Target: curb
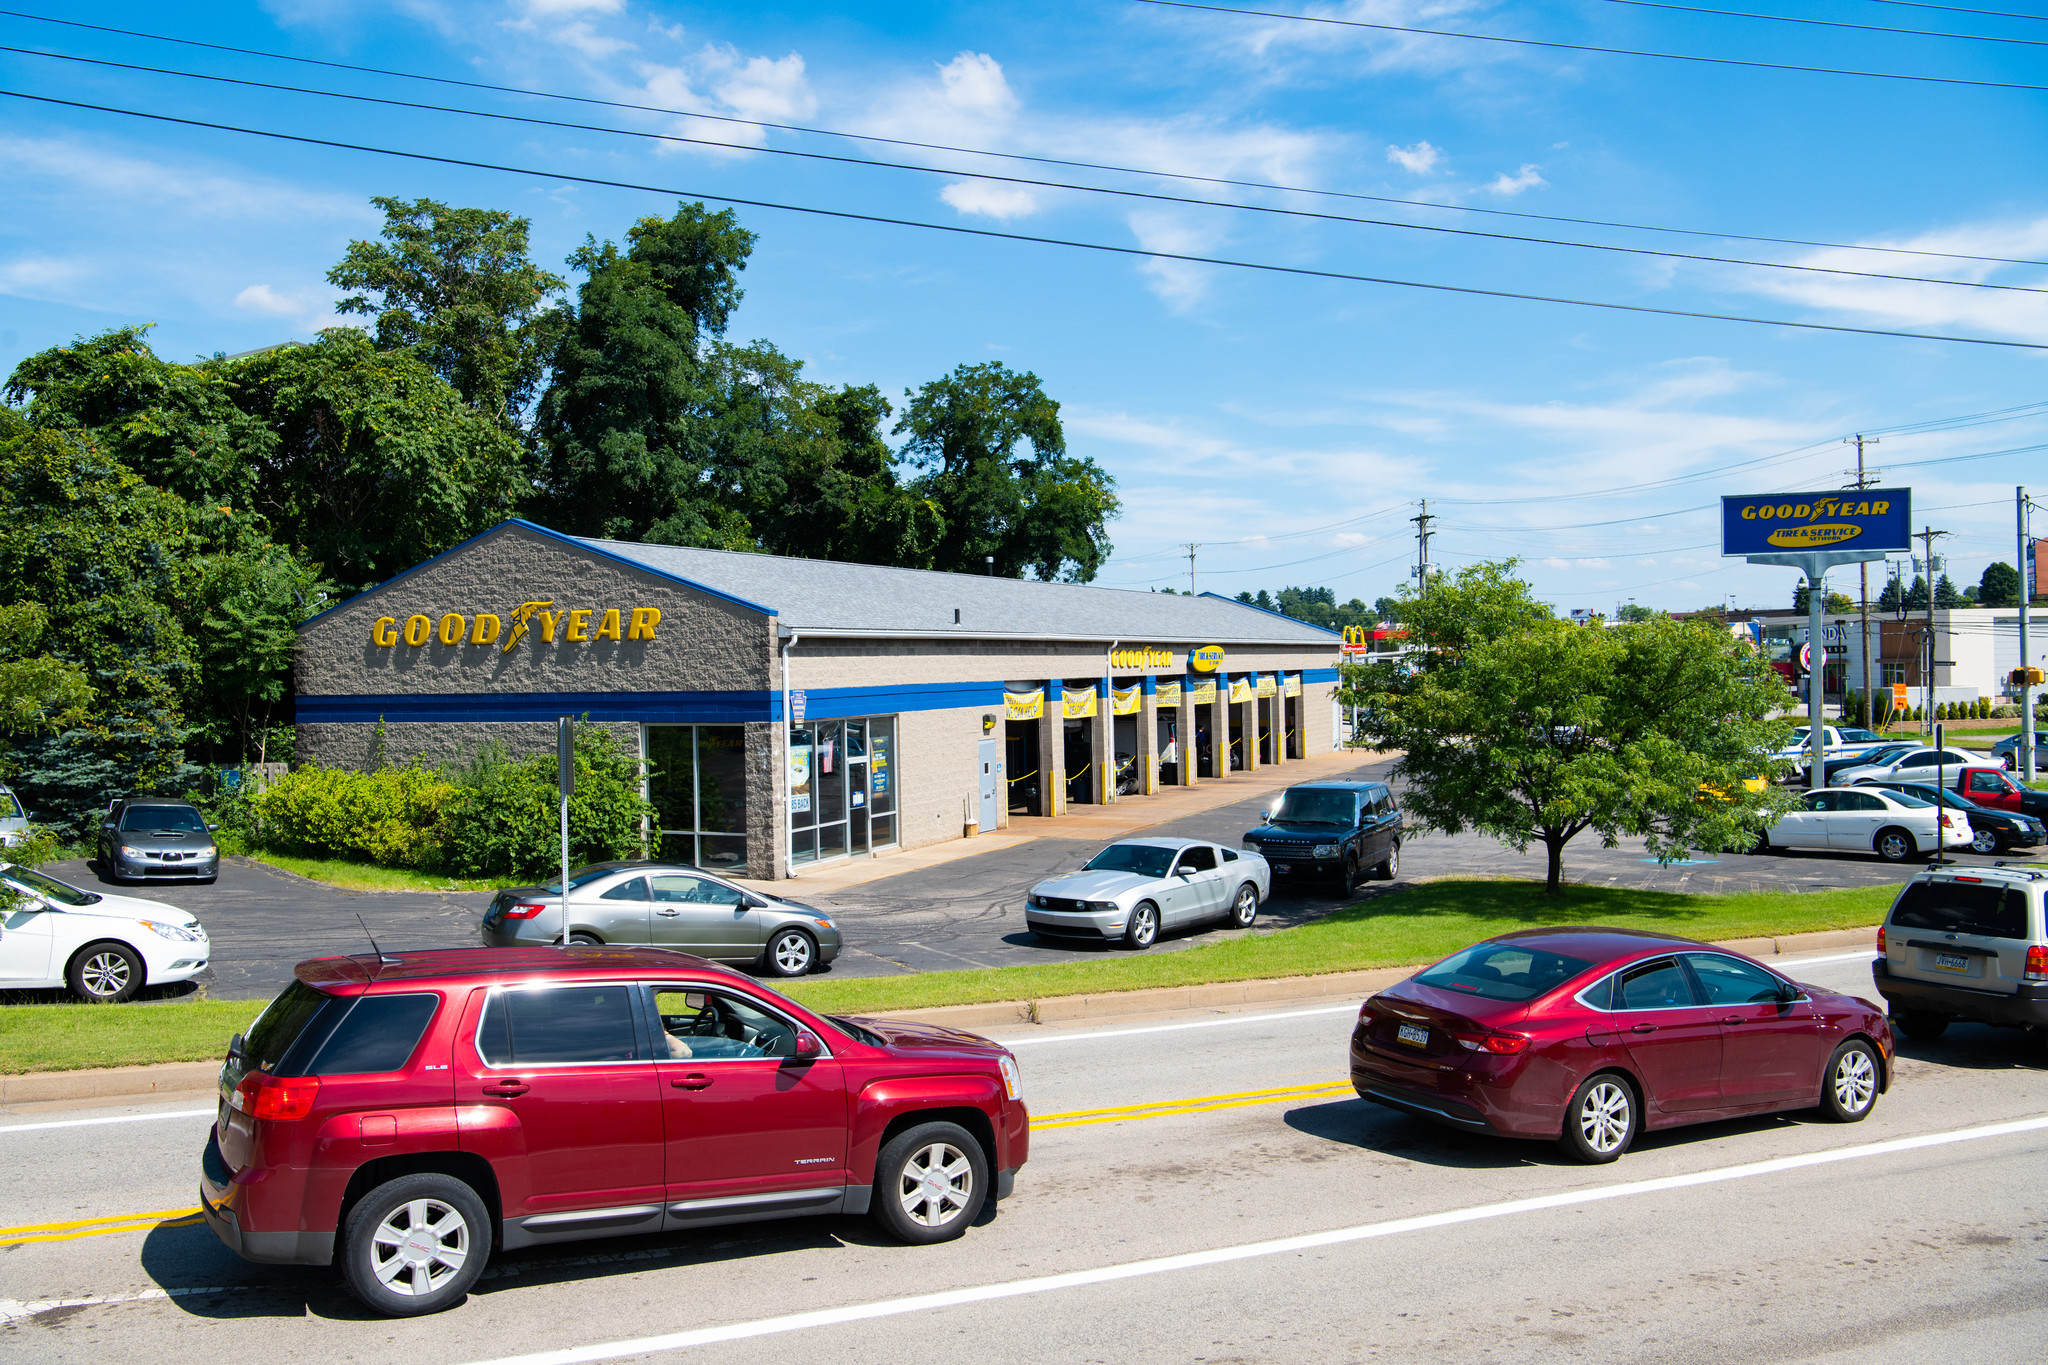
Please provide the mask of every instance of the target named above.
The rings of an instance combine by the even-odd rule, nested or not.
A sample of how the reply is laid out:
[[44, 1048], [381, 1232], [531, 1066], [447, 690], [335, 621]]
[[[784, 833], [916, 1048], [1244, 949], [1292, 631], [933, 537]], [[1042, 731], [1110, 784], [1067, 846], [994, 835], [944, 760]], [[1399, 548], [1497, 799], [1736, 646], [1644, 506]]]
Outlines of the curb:
[[[1363, 997], [1406, 978], [1416, 969], [1406, 965], [1297, 977], [1159, 988], [891, 1012], [887, 1017], [965, 1029], [1019, 1027], [1114, 1017], [1120, 1018], [1333, 997]], [[221, 1062], [205, 1061], [0, 1076], [0, 1105], [83, 1099], [131, 1098], [213, 1091]], [[1872, 946], [1874, 927], [1723, 941], [1715, 945], [1760, 958], [1820, 949]]]

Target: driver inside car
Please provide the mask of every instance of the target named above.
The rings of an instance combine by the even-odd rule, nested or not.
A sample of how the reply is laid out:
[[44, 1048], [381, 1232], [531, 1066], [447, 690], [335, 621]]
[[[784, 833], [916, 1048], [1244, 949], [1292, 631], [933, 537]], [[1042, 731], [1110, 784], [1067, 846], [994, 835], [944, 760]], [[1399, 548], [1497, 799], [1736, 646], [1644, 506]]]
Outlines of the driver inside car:
[[676, 1059], [707, 1060], [789, 1055], [795, 1050], [786, 1025], [727, 998], [703, 992], [658, 992], [656, 999], [669, 1057]]

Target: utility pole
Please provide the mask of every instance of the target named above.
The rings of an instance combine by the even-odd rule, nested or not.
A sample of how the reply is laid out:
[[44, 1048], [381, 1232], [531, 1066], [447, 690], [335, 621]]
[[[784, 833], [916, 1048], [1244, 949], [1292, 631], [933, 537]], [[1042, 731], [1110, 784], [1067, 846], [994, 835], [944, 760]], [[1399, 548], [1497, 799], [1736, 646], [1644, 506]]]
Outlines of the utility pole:
[[[2023, 485], [2016, 488], [2016, 528], [2019, 576], [2019, 665], [2021, 669], [2031, 668], [2029, 621], [2029, 607], [2032, 594], [2028, 584], [2029, 523], [2028, 518], [2029, 505]], [[2030, 675], [2022, 674], [2021, 699], [2021, 726], [2017, 766], [2027, 781], [2034, 781], [2038, 774], [2035, 740], [2034, 691], [2030, 682], [2023, 680]]]
[[[1864, 701], [1864, 726], [1868, 726], [1875, 721], [1875, 691], [1871, 676], [1872, 656], [1869, 634], [1870, 624], [1868, 585], [1868, 562], [1859, 564], [1860, 585], [1859, 604], [1860, 620], [1861, 672]], [[1866, 438], [1860, 433], [1844, 441], [1856, 445], [1857, 457], [1854, 487], [1860, 489], [1875, 485], [1881, 471], [1865, 470], [1865, 446], [1881, 443], [1877, 438]]]
[[1190, 596], [1195, 595], [1196, 583], [1196, 571], [1195, 566], [1196, 552], [1201, 546], [1197, 543], [1186, 543], [1186, 556], [1189, 562]]
[[1938, 532], [1923, 526], [1923, 531], [1914, 538], [1922, 539], [1926, 564], [1925, 577], [1928, 592], [1926, 625], [1927, 645], [1925, 684], [1925, 705], [1923, 713], [1923, 733], [1927, 733], [1924, 727], [1932, 725], [1935, 706], [1935, 668], [1938, 658], [1939, 648], [1935, 633], [1934, 617], [1935, 603], [1935, 558], [1932, 554], [1932, 540], [1937, 537], [1948, 537], [1951, 533], [1944, 531]]
[[1436, 518], [1427, 513], [1427, 502], [1424, 498], [1420, 503], [1420, 515], [1409, 519], [1418, 526], [1418, 559], [1415, 574], [1418, 581], [1418, 595], [1426, 596], [1429, 570], [1428, 543], [1431, 533], [1429, 526]]

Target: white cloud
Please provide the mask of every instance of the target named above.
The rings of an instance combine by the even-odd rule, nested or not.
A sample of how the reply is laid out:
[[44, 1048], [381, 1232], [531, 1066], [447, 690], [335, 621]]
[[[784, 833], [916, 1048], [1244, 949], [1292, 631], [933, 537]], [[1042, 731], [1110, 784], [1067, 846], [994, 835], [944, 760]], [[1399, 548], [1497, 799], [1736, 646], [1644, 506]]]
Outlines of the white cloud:
[[1524, 163], [1513, 177], [1503, 172], [1492, 181], [1483, 187], [1484, 191], [1502, 197], [1512, 197], [1532, 188], [1542, 186], [1547, 183], [1539, 173], [1537, 165]]
[[220, 173], [191, 160], [156, 160], [128, 155], [100, 143], [73, 139], [0, 138], [0, 164], [7, 164], [16, 194], [26, 179], [40, 179], [50, 188], [81, 194], [96, 202], [120, 202], [131, 211], [171, 208], [205, 218], [241, 221], [253, 218], [310, 220], [325, 226], [336, 220], [354, 222], [376, 218], [374, 212], [356, 196], [332, 194], [275, 181]]
[[970, 180], [947, 184], [939, 195], [946, 203], [963, 213], [1008, 220], [1034, 212], [1038, 205], [1037, 198], [1026, 188], [982, 180]]
[[778, 60], [759, 56], [744, 59], [730, 46], [706, 47], [700, 62], [712, 95], [737, 116], [775, 122], [807, 119], [816, 112], [817, 101], [808, 84], [804, 59], [793, 52]]
[[1442, 156], [1441, 150], [1425, 140], [1405, 148], [1395, 145], [1387, 146], [1387, 160], [1414, 174], [1423, 175], [1430, 173], [1438, 164]]
[[307, 310], [304, 303], [299, 296], [281, 294], [271, 288], [268, 284], [258, 283], [245, 288], [236, 295], [234, 302], [236, 307], [247, 310], [286, 316], [295, 315]]
[[[1213, 248], [1217, 235], [1214, 229], [1194, 222], [1184, 214], [1155, 210], [1142, 210], [1130, 212], [1127, 222], [1139, 245], [1145, 250], [1190, 255], [1205, 255]], [[1144, 260], [1139, 267], [1153, 293], [1173, 311], [1182, 314], [1192, 309], [1205, 295], [1216, 268], [1186, 261], [1153, 258]]]
[[552, 38], [556, 42], [572, 48], [587, 58], [601, 60], [635, 48], [635, 44], [622, 39], [600, 35], [588, 21], [577, 21], [552, 30]]
[[987, 54], [963, 51], [938, 71], [947, 103], [957, 109], [991, 118], [1006, 119], [1016, 112], [1017, 101], [998, 62]]
[[527, 15], [535, 18], [552, 19], [588, 13], [615, 14], [622, 8], [623, 0], [523, 0], [522, 7]]

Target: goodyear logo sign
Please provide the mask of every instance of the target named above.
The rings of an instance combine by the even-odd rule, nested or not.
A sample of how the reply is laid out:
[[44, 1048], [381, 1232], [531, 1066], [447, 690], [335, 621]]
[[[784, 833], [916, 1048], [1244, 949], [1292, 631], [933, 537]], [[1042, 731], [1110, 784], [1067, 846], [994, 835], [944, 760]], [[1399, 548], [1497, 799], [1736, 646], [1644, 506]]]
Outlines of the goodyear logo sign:
[[1887, 551], [1910, 549], [1911, 489], [1897, 488], [1723, 497], [1723, 555], [1741, 555], [1836, 549]]
[[1188, 666], [1192, 671], [1200, 673], [1213, 673], [1220, 669], [1226, 658], [1223, 647], [1211, 645], [1193, 649], [1188, 652]]
[[524, 601], [510, 613], [509, 622], [490, 612], [470, 618], [460, 613], [444, 613], [438, 619], [419, 613], [400, 620], [392, 616], [378, 617], [371, 626], [372, 645], [390, 649], [402, 642], [416, 648], [438, 640], [441, 645], [499, 646], [506, 654], [535, 631], [540, 642], [564, 641], [582, 643], [655, 640], [662, 613], [657, 608], [577, 607], [564, 606], [557, 610], [554, 599]]

